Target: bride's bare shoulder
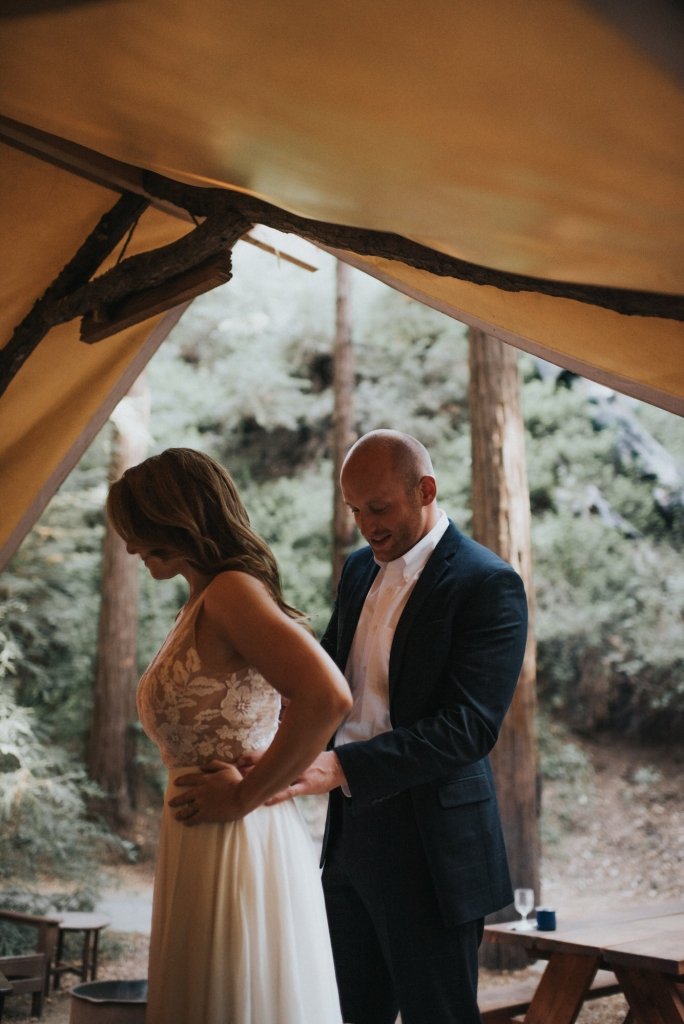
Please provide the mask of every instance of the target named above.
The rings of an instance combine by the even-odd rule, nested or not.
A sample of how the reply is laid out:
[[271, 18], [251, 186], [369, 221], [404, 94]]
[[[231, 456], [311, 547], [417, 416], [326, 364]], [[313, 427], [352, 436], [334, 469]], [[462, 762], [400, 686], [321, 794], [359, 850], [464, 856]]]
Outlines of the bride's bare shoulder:
[[205, 608], [210, 614], [214, 611], [221, 613], [229, 612], [247, 611], [251, 608], [269, 607], [275, 604], [264, 583], [255, 577], [243, 571], [229, 570], [218, 574], [209, 584], [206, 589], [204, 602]]

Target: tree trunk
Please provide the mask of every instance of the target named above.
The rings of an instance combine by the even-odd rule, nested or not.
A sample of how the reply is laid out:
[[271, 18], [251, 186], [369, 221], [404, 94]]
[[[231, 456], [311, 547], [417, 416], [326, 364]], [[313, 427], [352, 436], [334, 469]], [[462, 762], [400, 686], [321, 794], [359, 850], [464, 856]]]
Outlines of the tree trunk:
[[335, 595], [343, 564], [354, 538], [354, 525], [352, 517], [342, 498], [339, 486], [339, 477], [344, 458], [354, 440], [353, 425], [353, 391], [354, 381], [353, 358], [349, 306], [350, 282], [350, 267], [338, 259], [336, 266], [336, 329], [333, 358], [334, 394], [333, 427], [333, 518], [332, 591]]
[[[89, 768], [91, 776], [105, 793], [102, 813], [113, 826], [118, 828], [130, 826], [134, 807], [134, 750], [135, 692], [138, 678], [137, 659], [138, 563], [127, 554], [124, 543], [107, 521], [103, 552], [102, 587], [93, 714], [89, 748]], [[144, 458], [148, 444], [149, 394], [143, 373], [112, 414], [113, 428], [110, 480], [117, 479], [128, 468]]]
[[[470, 348], [470, 414], [471, 420], [473, 537], [499, 554], [519, 572], [525, 584], [530, 612], [527, 648], [515, 696], [492, 755], [492, 760], [514, 887], [533, 888], [538, 903], [540, 899], [540, 856], [536, 727], [536, 662], [529, 495], [526, 472], [524, 430], [520, 404], [520, 394], [516, 350], [476, 329], [469, 330]], [[511, 968], [526, 963], [524, 953], [518, 963], [518, 950], [514, 947], [486, 945], [483, 949], [483, 961], [487, 966]], [[507, 907], [489, 920], [509, 920], [516, 914]]]

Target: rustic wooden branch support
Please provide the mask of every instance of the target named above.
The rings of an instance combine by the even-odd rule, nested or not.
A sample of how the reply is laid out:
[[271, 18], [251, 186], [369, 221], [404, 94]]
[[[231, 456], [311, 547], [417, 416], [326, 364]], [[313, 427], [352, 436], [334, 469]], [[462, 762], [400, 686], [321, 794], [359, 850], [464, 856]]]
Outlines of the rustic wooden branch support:
[[557, 281], [488, 268], [447, 255], [395, 234], [309, 220], [251, 196], [223, 189], [187, 185], [151, 172], [143, 172], [143, 183], [148, 195], [186, 209], [195, 216], [207, 216], [230, 207], [253, 223], [260, 223], [286, 233], [294, 233], [314, 243], [360, 254], [395, 260], [438, 276], [451, 277], [479, 285], [486, 285], [510, 292], [529, 291], [573, 300], [612, 310], [621, 314], [684, 320], [684, 295], [632, 290]]
[[2, 394], [27, 358], [57, 321], [53, 319], [53, 311], [56, 304], [87, 281], [135, 223], [150, 203], [146, 198], [132, 193], [124, 193], [111, 210], [102, 217], [95, 228], [74, 256], [38, 300], [24, 319], [16, 328], [8, 343], [0, 352], [0, 394]]
[[236, 241], [253, 227], [240, 212], [230, 209], [215, 211], [193, 230], [169, 245], [130, 257], [91, 281], [91, 276], [149, 204], [148, 198], [126, 193], [102, 219], [78, 252], [18, 326], [8, 344], [0, 352], [0, 395], [4, 392], [24, 362], [51, 328], [77, 317], [87, 317], [82, 329], [83, 340], [92, 343], [197, 295], [228, 280], [231, 274], [229, 253]]
[[[229, 279], [230, 267], [221, 261], [221, 253], [229, 251], [235, 242], [257, 224], [298, 235], [318, 245], [401, 262], [429, 273], [513, 292], [526, 291], [568, 299], [612, 310], [624, 315], [684, 320], [684, 296], [557, 281], [493, 269], [455, 258], [395, 234], [306, 219], [254, 197], [226, 189], [193, 186], [137, 169], [126, 187], [136, 191], [125, 192], [15, 330], [8, 344], [0, 352], [0, 395], [50, 328], [78, 316], [86, 318], [82, 331], [83, 340], [94, 342]], [[93, 274], [151, 201], [205, 221], [173, 244], [131, 257], [92, 281]]]
[[231, 277], [231, 254], [227, 249], [182, 274], [173, 276], [160, 285], [136, 293], [131, 297], [117, 304], [99, 307], [85, 315], [81, 322], [81, 340], [88, 344], [102, 340], [124, 329], [190, 300], [229, 281]]
[[86, 314], [100, 307], [111, 306], [130, 298], [137, 293], [162, 284], [171, 278], [176, 277], [223, 251], [230, 250], [238, 239], [253, 226], [239, 213], [231, 209], [212, 214], [203, 223], [174, 242], [162, 247], [130, 257], [56, 303], [52, 312], [57, 324]]

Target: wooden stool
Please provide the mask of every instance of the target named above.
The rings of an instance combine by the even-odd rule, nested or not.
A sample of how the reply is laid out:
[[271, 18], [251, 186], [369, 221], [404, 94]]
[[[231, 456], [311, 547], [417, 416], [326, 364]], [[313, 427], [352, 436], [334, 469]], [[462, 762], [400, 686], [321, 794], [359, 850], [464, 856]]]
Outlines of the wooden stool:
[[[102, 914], [79, 912], [67, 912], [59, 915], [59, 932], [55, 963], [52, 969], [55, 990], [59, 988], [62, 974], [68, 972], [76, 973], [82, 981], [96, 980], [99, 931], [110, 924], [110, 919]], [[80, 962], [68, 962], [64, 960], [64, 940], [66, 933], [83, 932], [82, 954]]]
[[0, 969], [0, 1021], [3, 1013], [5, 995], [12, 992], [12, 985]]

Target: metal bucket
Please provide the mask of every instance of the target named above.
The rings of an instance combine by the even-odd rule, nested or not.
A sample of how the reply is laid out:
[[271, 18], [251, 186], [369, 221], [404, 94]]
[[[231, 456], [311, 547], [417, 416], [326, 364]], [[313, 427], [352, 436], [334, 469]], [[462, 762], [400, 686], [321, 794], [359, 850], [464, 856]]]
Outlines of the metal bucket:
[[110, 981], [80, 983], [71, 989], [71, 1000], [69, 1024], [144, 1024], [147, 998], [147, 980], [122, 981], [114, 980]]

